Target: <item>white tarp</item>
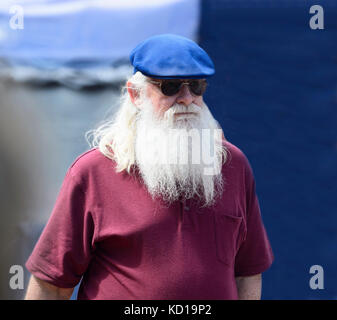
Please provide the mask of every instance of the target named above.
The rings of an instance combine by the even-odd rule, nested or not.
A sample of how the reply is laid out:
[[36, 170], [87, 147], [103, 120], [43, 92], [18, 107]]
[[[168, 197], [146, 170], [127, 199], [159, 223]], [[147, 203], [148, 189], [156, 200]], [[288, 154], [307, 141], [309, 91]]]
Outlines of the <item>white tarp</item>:
[[19, 81], [44, 81], [53, 80], [61, 82], [72, 83], [76, 86], [89, 85], [93, 83], [104, 83], [119, 80], [129, 73], [128, 57], [130, 52], [136, 44], [150, 36], [163, 33], [175, 33], [196, 40], [199, 23], [199, 0], [69, 0], [37, 0], [15, 1], [1, 0], [0, 9], [0, 57], [2, 64], [1, 73]]

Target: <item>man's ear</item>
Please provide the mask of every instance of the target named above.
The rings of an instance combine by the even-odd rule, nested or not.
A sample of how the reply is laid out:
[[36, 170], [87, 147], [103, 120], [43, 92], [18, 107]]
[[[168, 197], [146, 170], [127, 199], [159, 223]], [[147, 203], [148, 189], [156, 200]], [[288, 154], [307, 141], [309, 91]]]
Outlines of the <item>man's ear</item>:
[[127, 87], [128, 93], [130, 97], [132, 103], [133, 103], [137, 108], [140, 103], [140, 97], [139, 90], [136, 89], [130, 81], [127, 81]]

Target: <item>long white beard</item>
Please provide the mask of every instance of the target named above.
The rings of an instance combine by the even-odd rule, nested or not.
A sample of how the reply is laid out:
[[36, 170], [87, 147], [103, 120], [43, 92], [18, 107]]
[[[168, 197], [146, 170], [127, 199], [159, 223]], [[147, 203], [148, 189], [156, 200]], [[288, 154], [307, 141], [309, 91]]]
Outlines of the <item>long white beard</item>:
[[[201, 107], [193, 104], [187, 107], [183, 105], [176, 104], [167, 111], [161, 119], [154, 113], [152, 103], [147, 99], [142, 105], [136, 123], [135, 156], [137, 165], [144, 183], [153, 198], [160, 197], [169, 204], [177, 200], [183, 200], [190, 199], [196, 196], [203, 206], [209, 206], [213, 204], [218, 195], [222, 194], [223, 186], [223, 180], [221, 169], [225, 154], [222, 142], [222, 133], [221, 129], [205, 104]], [[186, 115], [176, 116], [175, 114], [181, 112], [195, 112], [197, 115]]]

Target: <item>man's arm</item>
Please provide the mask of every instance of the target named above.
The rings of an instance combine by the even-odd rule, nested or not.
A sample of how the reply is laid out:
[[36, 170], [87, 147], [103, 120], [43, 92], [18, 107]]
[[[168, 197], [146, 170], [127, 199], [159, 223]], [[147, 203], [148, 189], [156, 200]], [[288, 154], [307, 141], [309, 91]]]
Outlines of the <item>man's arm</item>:
[[25, 298], [25, 300], [69, 300], [73, 292], [74, 288], [60, 288], [48, 283], [47, 282], [37, 278], [32, 275], [29, 282]]
[[237, 286], [238, 296], [239, 300], [260, 300], [261, 298], [262, 277], [261, 274], [257, 274], [257, 275], [245, 277], [237, 277], [235, 278]]

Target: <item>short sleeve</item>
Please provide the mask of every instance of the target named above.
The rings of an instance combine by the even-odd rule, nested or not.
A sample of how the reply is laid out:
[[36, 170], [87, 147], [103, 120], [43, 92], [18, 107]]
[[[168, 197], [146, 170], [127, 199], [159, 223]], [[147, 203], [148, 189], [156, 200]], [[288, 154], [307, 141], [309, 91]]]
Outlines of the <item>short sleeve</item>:
[[32, 274], [38, 278], [61, 288], [71, 288], [77, 285], [88, 266], [90, 261], [93, 249], [94, 220], [91, 212], [87, 208], [86, 198], [80, 184], [76, 181], [69, 167], [63, 182], [50, 217], [39, 239], [26, 263], [26, 267]]
[[256, 194], [256, 186], [255, 181], [251, 167], [247, 159], [246, 160], [245, 176], [246, 192], [246, 215], [245, 219], [246, 229], [246, 235], [244, 241], [242, 242], [235, 259], [235, 276], [250, 276], [261, 273], [270, 267], [274, 259], [273, 252], [262, 220], [258, 198]]

